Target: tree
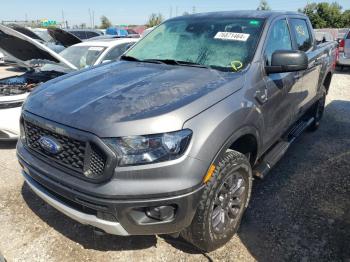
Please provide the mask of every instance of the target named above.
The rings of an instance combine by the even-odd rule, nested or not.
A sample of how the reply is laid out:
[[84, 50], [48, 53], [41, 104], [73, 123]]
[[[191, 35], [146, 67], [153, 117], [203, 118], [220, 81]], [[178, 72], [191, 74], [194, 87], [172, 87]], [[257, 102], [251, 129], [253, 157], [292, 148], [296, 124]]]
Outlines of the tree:
[[342, 8], [336, 1], [330, 4], [326, 2], [319, 3], [310, 3], [306, 5], [303, 9], [299, 9], [299, 11], [305, 13], [309, 18], [314, 28], [337, 28], [348, 27], [350, 23], [350, 10], [345, 10], [347, 11], [342, 12]]
[[154, 14], [151, 14], [146, 25], [148, 27], [153, 27], [157, 25], [158, 25], [163, 22], [164, 19], [161, 13], [157, 14], [153, 13]]
[[270, 6], [269, 6], [267, 1], [265, 0], [261, 0], [259, 5], [257, 9], [258, 10], [271, 10]]
[[112, 26], [112, 24], [110, 20], [105, 16], [102, 16], [101, 19], [101, 23], [100, 28], [102, 29], [106, 29]]
[[185, 16], [190, 15], [190, 13], [186, 11], [181, 15]]
[[347, 11], [344, 11], [342, 15], [343, 21], [343, 27], [349, 28], [350, 26], [350, 10], [345, 10]]

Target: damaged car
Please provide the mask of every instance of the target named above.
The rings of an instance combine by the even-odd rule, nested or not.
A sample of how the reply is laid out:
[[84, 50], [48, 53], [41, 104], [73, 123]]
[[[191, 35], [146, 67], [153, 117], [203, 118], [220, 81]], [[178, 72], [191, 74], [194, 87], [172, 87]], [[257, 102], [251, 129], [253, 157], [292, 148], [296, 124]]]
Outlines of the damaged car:
[[58, 54], [39, 42], [13, 29], [0, 25], [0, 48], [15, 61], [22, 66], [29, 70], [22, 75], [0, 79], [0, 140], [14, 140], [18, 138], [19, 134], [19, 120], [21, 111], [21, 107], [26, 98], [32, 90], [40, 84], [68, 73], [118, 59], [125, 51], [137, 41], [137, 39], [117, 39], [101, 41], [90, 41], [71, 46]]

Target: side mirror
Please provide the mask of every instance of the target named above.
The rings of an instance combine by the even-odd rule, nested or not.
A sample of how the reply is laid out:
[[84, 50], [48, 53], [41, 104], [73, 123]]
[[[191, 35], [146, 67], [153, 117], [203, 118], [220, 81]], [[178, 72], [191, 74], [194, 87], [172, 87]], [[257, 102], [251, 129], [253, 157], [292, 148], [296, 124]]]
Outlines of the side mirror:
[[308, 58], [304, 51], [286, 50], [277, 50], [272, 54], [271, 65], [269, 66], [265, 66], [265, 69], [267, 74], [274, 73], [278, 73], [291, 72], [304, 70], [308, 68]]

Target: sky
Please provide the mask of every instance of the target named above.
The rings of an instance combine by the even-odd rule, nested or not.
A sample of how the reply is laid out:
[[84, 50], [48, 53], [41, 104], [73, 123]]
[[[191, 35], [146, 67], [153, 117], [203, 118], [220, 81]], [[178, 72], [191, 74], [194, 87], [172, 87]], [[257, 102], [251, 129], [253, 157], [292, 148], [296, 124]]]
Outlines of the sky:
[[[124, 1], [116, 0], [0, 0], [0, 21], [5, 20], [37, 20], [45, 19], [54, 20], [60, 22], [64, 19], [68, 21], [69, 25], [85, 23], [89, 26], [91, 23], [89, 12], [94, 14], [95, 25], [100, 25], [100, 16], [105, 15], [111, 20], [113, 24], [145, 24], [148, 18], [151, 13], [160, 13], [166, 18], [182, 14], [186, 11], [192, 13], [193, 11], [198, 12], [233, 10], [249, 10], [256, 9], [260, 1], [258, 0], [128, 0]], [[294, 11], [305, 6], [308, 0], [267, 0], [270, 6], [274, 10], [283, 10]], [[337, 1], [344, 9], [350, 9], [350, 0], [339, 0]], [[332, 2], [335, 0], [314, 0], [309, 2]]]

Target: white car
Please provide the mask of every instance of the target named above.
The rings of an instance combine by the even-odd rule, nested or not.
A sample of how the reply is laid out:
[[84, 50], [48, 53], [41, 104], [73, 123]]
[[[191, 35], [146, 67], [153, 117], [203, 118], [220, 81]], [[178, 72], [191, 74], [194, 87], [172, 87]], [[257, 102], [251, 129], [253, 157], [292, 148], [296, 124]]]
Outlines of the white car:
[[145, 37], [147, 35], [156, 28], [155, 26], [153, 27], [151, 27], [147, 29], [145, 29], [141, 35], [141, 38]]
[[0, 52], [0, 64], [4, 64], [4, 54]]
[[76, 71], [81, 69], [116, 60], [132, 45], [139, 40], [133, 38], [113, 39], [84, 42], [68, 47], [58, 54], [46, 46], [31, 38], [7, 27], [0, 25], [0, 48], [9, 56], [18, 63], [30, 70], [21, 76], [11, 77], [0, 79], [0, 140], [13, 140], [18, 138], [19, 134], [19, 122], [22, 104], [33, 88], [42, 83], [70, 72]]

